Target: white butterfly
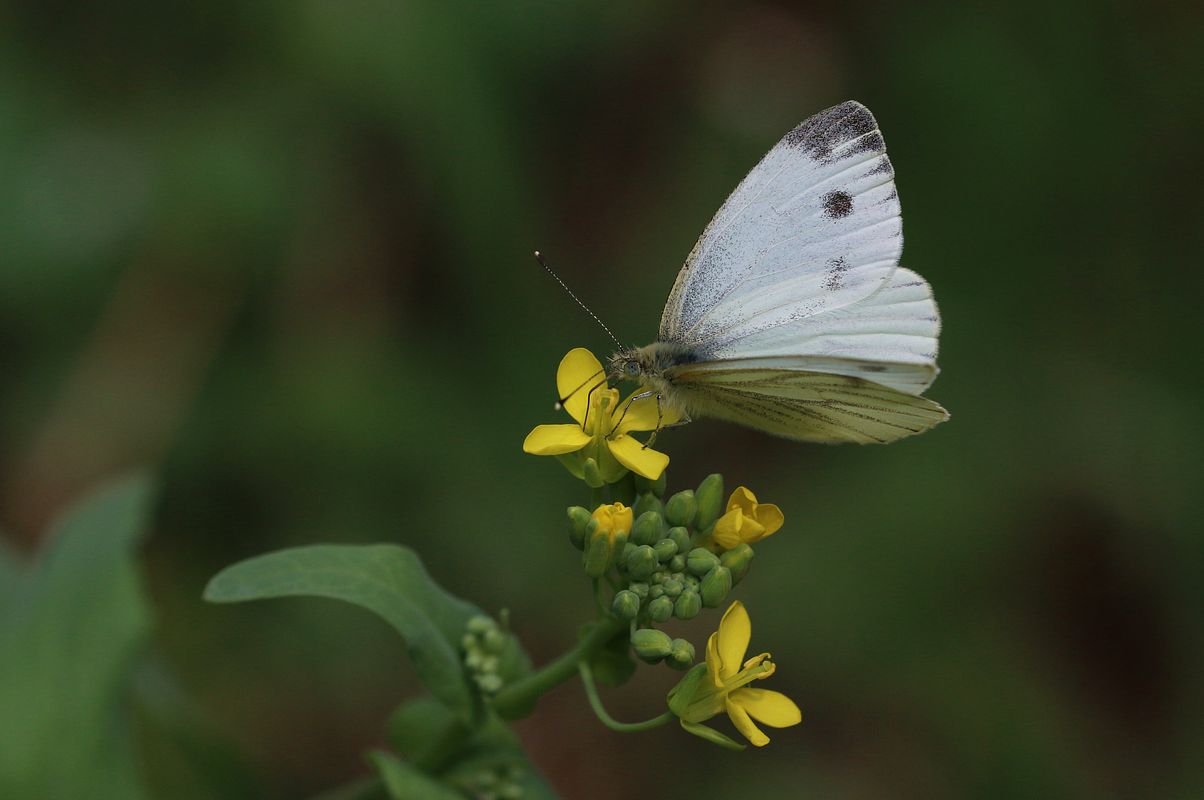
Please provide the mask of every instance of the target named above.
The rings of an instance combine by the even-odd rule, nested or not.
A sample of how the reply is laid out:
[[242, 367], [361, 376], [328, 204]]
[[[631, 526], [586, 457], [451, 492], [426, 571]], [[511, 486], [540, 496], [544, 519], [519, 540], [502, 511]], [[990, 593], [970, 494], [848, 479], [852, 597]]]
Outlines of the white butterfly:
[[851, 100], [813, 116], [788, 133], [745, 177], [704, 231], [677, 277], [663, 313], [657, 342], [644, 347], [620, 351], [611, 358], [607, 373], [641, 382], [645, 390], [634, 397], [656, 397], [667, 422], [706, 414], [792, 439], [817, 442], [888, 442], [926, 430], [949, 418], [942, 406], [920, 395], [935, 379], [940, 320], [930, 287], [918, 274], [898, 266], [903, 246], [900, 207], [882, 135], [871, 112]]

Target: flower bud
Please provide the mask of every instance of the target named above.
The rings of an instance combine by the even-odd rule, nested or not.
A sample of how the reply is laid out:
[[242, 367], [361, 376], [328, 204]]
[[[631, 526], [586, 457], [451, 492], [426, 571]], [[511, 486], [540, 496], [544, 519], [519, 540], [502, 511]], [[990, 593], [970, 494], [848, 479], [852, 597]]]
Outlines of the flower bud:
[[696, 591], [690, 590], [683, 590], [681, 594], [678, 596], [674, 605], [674, 614], [678, 619], [687, 620], [692, 618], [700, 612], [702, 605], [700, 596]]
[[631, 532], [631, 540], [638, 545], [651, 545], [663, 538], [665, 528], [663, 518], [657, 511], [648, 511], [638, 516]]
[[648, 609], [649, 615], [651, 619], [658, 623], [666, 622], [672, 616], [674, 609], [674, 602], [667, 596], [661, 596], [649, 602]]
[[670, 525], [688, 527], [693, 523], [697, 513], [698, 507], [693, 490], [684, 490], [673, 495], [665, 505], [665, 515]]
[[640, 597], [633, 591], [625, 589], [616, 593], [612, 602], [612, 611], [619, 618], [625, 621], [629, 621], [635, 619], [639, 612], [641, 601]]
[[647, 597], [650, 589], [649, 584], [642, 582], [633, 582], [628, 587], [628, 589], [636, 594], [641, 599]]
[[684, 587], [682, 582], [675, 578], [671, 578], [663, 582], [662, 587], [664, 594], [670, 598], [675, 598], [682, 593]]
[[700, 587], [700, 593], [703, 605], [707, 607], [717, 607], [722, 604], [732, 587], [731, 571], [726, 567], [720, 565], [713, 568], [704, 578]]
[[748, 572], [754, 553], [753, 549], [747, 544], [741, 544], [734, 548], [726, 551], [720, 556], [720, 563], [731, 570], [733, 584], [738, 583]]
[[644, 493], [638, 497], [634, 506], [634, 513], [638, 517], [647, 512], [652, 511], [662, 514], [664, 509], [663, 504], [659, 498], [651, 493]]
[[667, 564], [677, 552], [677, 546], [672, 539], [665, 538], [656, 542], [653, 546], [658, 562], [662, 564]]
[[567, 508], [567, 514], [569, 522], [569, 538], [574, 547], [583, 551], [586, 538], [586, 530], [592, 519], [589, 511], [585, 508], [577, 506]]
[[691, 538], [689, 532], [685, 527], [678, 526], [670, 529], [667, 534], [668, 538], [673, 540], [677, 547], [677, 551], [682, 554], [687, 553], [691, 548]]
[[507, 638], [505, 633], [499, 628], [494, 628], [484, 633], [482, 637], [482, 644], [486, 651], [492, 654], [499, 654], [504, 650], [507, 643]]
[[655, 629], [648, 628], [635, 631], [631, 637], [631, 644], [634, 651], [639, 658], [647, 663], [654, 664], [671, 654], [673, 647], [671, 638], [663, 632]]
[[657, 566], [656, 556], [653, 548], [647, 545], [639, 545], [631, 552], [625, 563], [629, 574], [638, 581], [642, 581], [652, 575]]
[[690, 550], [687, 556], [687, 569], [693, 574], [700, 577], [705, 575], [720, 563], [718, 557], [712, 552], [704, 548], [695, 548]]
[[668, 565], [670, 570], [678, 573], [683, 572], [686, 568], [686, 561], [685, 556], [680, 553], [673, 556]]
[[661, 474], [654, 482], [638, 475], [634, 475], [634, 483], [637, 490], [641, 493], [650, 493], [658, 497], [662, 497], [666, 489], [667, 479], [667, 473], [663, 470]]
[[659, 585], [654, 585], [649, 588], [648, 598], [653, 600], [661, 597], [665, 594], [663, 586]]
[[610, 565], [613, 554], [613, 546], [609, 537], [605, 535], [596, 535], [591, 538], [583, 555], [583, 564], [587, 575], [592, 578], [598, 578], [606, 572]]
[[600, 488], [605, 485], [600, 469], [595, 459], [591, 457], [585, 459], [582, 466], [583, 479], [588, 486], [595, 489]]
[[708, 476], [701, 482], [695, 493], [695, 497], [698, 509], [695, 524], [696, 529], [705, 532], [714, 524], [722, 512], [724, 500], [724, 491], [722, 475], [716, 473]]
[[695, 655], [695, 648], [691, 643], [684, 639], [679, 638], [672, 641], [672, 649], [666, 660], [666, 664], [674, 669], [686, 671], [694, 663]]

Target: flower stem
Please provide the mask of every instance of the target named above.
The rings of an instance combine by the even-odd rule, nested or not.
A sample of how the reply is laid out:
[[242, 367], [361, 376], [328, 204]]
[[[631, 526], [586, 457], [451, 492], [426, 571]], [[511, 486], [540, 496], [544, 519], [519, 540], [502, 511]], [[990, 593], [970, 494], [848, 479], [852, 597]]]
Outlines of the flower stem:
[[578, 673], [578, 664], [589, 661], [608, 642], [627, 627], [626, 623], [609, 614], [595, 624], [576, 646], [543, 667], [502, 689], [493, 699], [492, 706], [498, 715], [507, 720], [520, 719], [529, 715], [539, 697]]
[[656, 717], [637, 723], [623, 723], [612, 718], [603, 706], [594, 681], [591, 668], [587, 662], [583, 661], [578, 664], [578, 669], [590, 704], [595, 714], [602, 723], [611, 729], [620, 732], [639, 732], [659, 727], [673, 720], [675, 716], [672, 711], [667, 711]]

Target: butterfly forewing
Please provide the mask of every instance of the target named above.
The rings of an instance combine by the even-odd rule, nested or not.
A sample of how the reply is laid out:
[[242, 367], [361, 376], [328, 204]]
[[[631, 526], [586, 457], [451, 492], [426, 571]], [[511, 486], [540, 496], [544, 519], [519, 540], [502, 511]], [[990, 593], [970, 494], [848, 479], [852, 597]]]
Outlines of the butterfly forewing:
[[895, 271], [902, 249], [901, 224], [892, 168], [873, 114], [856, 102], [847, 102], [812, 117], [785, 136], [745, 178], [720, 209], [699, 240], [678, 277], [662, 317], [660, 340], [678, 343], [705, 359], [730, 350], [733, 342], [858, 302], [877, 291]]

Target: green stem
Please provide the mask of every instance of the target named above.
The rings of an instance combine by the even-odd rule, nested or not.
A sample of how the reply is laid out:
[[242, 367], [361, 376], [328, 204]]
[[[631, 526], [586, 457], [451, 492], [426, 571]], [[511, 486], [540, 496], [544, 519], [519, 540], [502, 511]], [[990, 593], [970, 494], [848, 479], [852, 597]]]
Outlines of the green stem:
[[637, 723], [623, 723], [612, 718], [603, 706], [592, 675], [592, 671], [587, 662], [582, 661], [577, 665], [590, 704], [595, 714], [602, 723], [611, 729], [620, 732], [637, 732], [649, 730], [671, 722], [675, 717], [672, 711], [667, 711], [656, 717]]
[[491, 704], [498, 715], [507, 720], [520, 719], [530, 714], [538, 698], [555, 687], [577, 674], [577, 664], [589, 660], [626, 627], [627, 623], [608, 615], [593, 626], [585, 637], [573, 648], [540, 669], [505, 687], [494, 698]]

